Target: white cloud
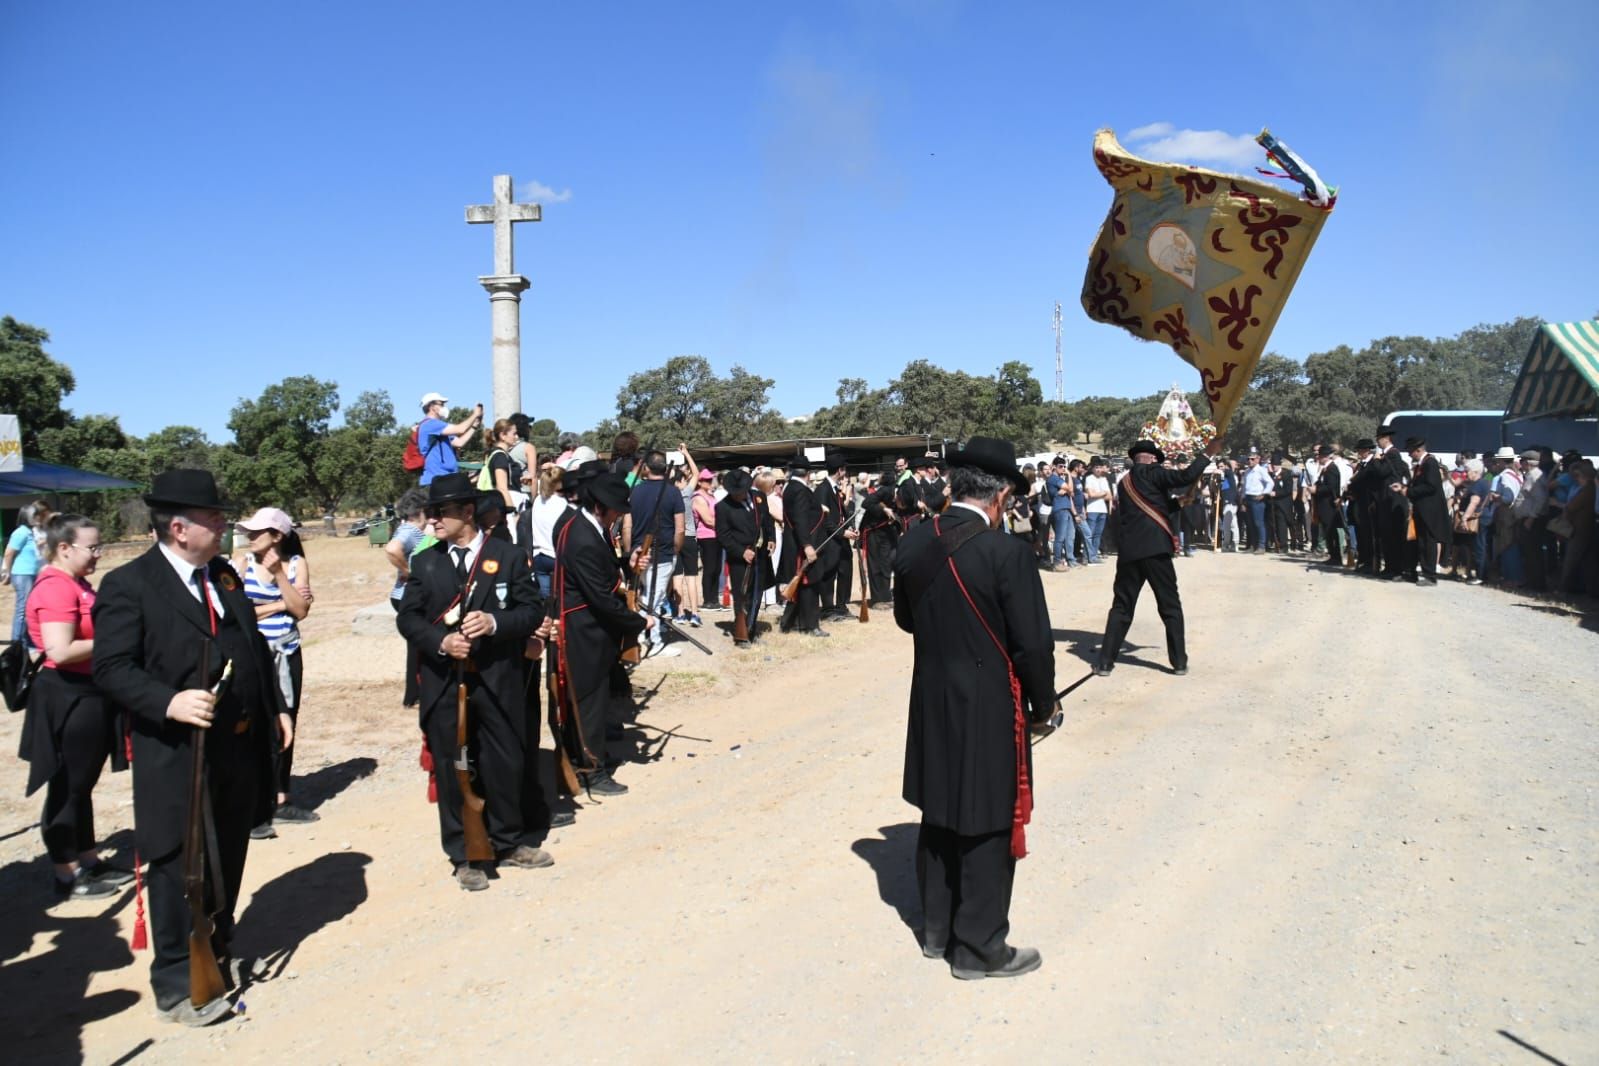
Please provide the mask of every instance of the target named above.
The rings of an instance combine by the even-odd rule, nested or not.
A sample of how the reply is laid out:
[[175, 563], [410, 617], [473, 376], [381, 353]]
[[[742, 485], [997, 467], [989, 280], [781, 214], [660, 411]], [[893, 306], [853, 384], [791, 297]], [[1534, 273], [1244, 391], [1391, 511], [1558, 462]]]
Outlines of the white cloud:
[[569, 188], [563, 189], [558, 192], [551, 187], [535, 180], [525, 183], [519, 200], [523, 202], [533, 202], [543, 205], [564, 203], [571, 200], [573, 194]]
[[1128, 135], [1129, 146], [1145, 157], [1170, 162], [1223, 164], [1234, 167], [1246, 168], [1265, 164], [1265, 153], [1251, 134], [1232, 134], [1219, 130], [1176, 129], [1171, 123], [1158, 122], [1134, 129]]

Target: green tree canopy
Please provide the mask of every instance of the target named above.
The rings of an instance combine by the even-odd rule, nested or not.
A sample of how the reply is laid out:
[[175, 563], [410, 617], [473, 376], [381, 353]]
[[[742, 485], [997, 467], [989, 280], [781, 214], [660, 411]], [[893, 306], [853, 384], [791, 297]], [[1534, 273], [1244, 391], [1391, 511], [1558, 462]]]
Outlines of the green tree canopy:
[[70, 368], [50, 357], [43, 346], [50, 341], [48, 331], [20, 322], [8, 315], [0, 318], [0, 411], [17, 415], [20, 423], [24, 455], [39, 455], [40, 435], [49, 430], [63, 428], [71, 415], [62, 407], [65, 397], [75, 389], [75, 378]]

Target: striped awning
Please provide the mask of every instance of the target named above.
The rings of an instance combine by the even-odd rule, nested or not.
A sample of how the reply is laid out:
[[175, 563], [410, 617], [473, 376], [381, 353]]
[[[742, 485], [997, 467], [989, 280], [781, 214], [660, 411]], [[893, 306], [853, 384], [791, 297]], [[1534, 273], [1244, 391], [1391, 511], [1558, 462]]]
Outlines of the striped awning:
[[1506, 421], [1534, 418], [1592, 415], [1599, 409], [1599, 320], [1563, 324], [1551, 323], [1543, 325], [1535, 335], [1512, 392], [1505, 416]]

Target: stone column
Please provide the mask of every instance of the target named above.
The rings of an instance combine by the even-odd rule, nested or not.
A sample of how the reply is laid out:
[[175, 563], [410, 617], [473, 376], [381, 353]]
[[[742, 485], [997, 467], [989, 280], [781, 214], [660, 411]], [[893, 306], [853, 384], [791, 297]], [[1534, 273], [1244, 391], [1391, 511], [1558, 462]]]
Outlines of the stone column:
[[480, 276], [478, 280], [490, 295], [492, 316], [492, 406], [489, 424], [522, 410], [520, 322], [520, 294], [530, 287], [530, 280], [518, 274]]

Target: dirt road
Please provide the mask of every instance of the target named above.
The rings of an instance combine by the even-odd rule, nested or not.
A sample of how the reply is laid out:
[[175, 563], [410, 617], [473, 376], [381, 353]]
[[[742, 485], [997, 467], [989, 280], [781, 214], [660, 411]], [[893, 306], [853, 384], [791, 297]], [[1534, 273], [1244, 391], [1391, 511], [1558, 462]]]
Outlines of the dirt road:
[[[919, 954], [911, 854], [917, 814], [898, 798], [911, 641], [884, 614], [838, 627], [828, 643], [775, 638], [765, 653], [738, 655], [715, 633], [717, 655], [644, 664], [635, 679], [640, 723], [627, 731], [629, 796], [581, 806], [576, 825], [551, 837], [552, 870], [508, 873], [470, 897], [449, 880], [416, 761], [416, 718], [399, 706], [399, 639], [347, 636], [351, 609], [382, 598], [385, 578], [376, 552], [353, 542], [313, 541], [319, 603], [307, 627], [307, 694], [298, 767], [323, 820], [252, 846], [237, 947], [262, 959], [241, 1019], [196, 1032], [155, 1021], [145, 969], [125, 948], [134, 904], [50, 906], [34, 799], [21, 799], [26, 766], [8, 758], [0, 775], [0, 1027], [14, 1061], [158, 1062], [228, 1053], [232, 1062], [420, 1062], [474, 1055], [485, 1061], [964, 1061], [1145, 1062], [1540, 1062], [1525, 1043], [1564, 1063], [1595, 1062], [1598, 915], [1599, 637], [1561, 609], [1458, 584], [1430, 590], [1373, 582], [1273, 558], [1203, 556], [1178, 563], [1190, 633], [1191, 674], [1171, 677], [1152, 601], [1143, 604], [1120, 668], [1073, 694], [1066, 727], [1037, 748], [1038, 807], [1012, 910], [1013, 942], [1042, 949], [1044, 969], [1016, 982], [964, 983]], [[1104, 620], [1113, 565], [1046, 576], [1062, 686], [1081, 675]], [[129, 845], [129, 781], [108, 775], [96, 796], [102, 834]], [[5, 717], [0, 742], [14, 751], [21, 716]]]

